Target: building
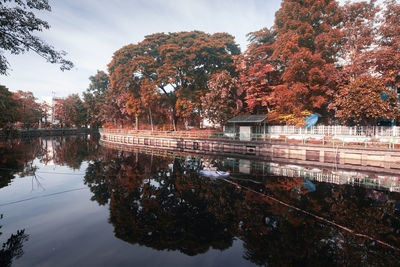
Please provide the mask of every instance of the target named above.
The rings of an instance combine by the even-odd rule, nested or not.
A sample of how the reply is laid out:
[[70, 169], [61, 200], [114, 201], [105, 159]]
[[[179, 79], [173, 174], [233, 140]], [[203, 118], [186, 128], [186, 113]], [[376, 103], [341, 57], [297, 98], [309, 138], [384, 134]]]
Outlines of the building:
[[240, 140], [247, 141], [251, 140], [253, 134], [265, 134], [267, 129], [266, 128], [266, 123], [267, 115], [240, 115], [233, 118], [229, 119], [224, 127], [224, 131], [225, 135], [238, 136]]

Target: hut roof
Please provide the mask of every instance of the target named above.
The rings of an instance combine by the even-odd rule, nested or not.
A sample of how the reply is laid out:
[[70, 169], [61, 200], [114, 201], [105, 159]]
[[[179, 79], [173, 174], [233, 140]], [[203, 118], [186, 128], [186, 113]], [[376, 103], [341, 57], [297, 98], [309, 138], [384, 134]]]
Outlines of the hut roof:
[[227, 123], [260, 123], [267, 119], [267, 115], [263, 114], [261, 115], [240, 115], [235, 117], [228, 120]]

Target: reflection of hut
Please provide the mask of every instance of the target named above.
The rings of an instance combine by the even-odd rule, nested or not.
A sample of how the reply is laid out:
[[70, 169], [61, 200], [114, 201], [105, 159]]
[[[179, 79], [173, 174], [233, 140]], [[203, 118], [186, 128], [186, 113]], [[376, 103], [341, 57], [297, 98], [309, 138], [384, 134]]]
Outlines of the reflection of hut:
[[239, 116], [229, 119], [224, 127], [224, 132], [226, 135], [233, 134], [231, 135], [240, 134], [240, 140], [251, 141], [251, 134], [266, 134], [266, 121], [267, 115], [239, 115]]

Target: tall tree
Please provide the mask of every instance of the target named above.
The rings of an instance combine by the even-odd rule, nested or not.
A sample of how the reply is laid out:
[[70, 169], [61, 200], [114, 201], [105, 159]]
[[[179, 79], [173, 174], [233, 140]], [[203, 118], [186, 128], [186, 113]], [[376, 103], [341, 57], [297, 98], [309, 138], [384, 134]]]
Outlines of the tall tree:
[[[108, 66], [110, 77], [110, 97], [106, 99], [109, 104], [114, 106], [118, 115], [114, 117], [119, 121], [124, 117], [133, 116], [136, 121], [136, 127], [138, 127], [138, 117], [144, 113], [141, 96], [142, 90], [140, 86], [139, 65], [137, 71], [135, 65], [130, 63], [133, 58], [140, 60], [140, 54], [144, 52], [139, 45], [135, 45], [131, 44], [124, 47], [115, 52], [112, 60]], [[143, 88], [144, 91], [147, 88]]]
[[380, 38], [378, 41], [378, 47], [375, 54], [376, 62], [376, 66], [375, 71], [382, 75], [387, 85], [393, 88], [400, 87], [400, 3], [395, 0], [384, 0], [385, 7], [383, 14], [383, 18], [379, 28], [378, 29], [378, 35]]
[[[334, 100], [329, 106], [344, 123], [351, 124], [357, 123], [375, 125], [379, 118], [388, 118], [392, 119], [398, 116], [398, 107], [396, 101], [397, 97], [394, 90], [398, 84], [400, 71], [397, 61], [400, 59], [399, 55], [400, 35], [395, 29], [400, 29], [398, 25], [400, 12], [399, 4], [394, 1], [384, 1], [385, 7], [382, 12], [383, 18], [378, 17], [382, 9], [377, 5], [375, 0], [356, 2], [347, 2], [343, 8], [343, 21], [341, 25], [343, 40], [341, 51], [342, 61], [342, 67], [337, 81], [341, 84]], [[381, 94], [386, 96], [382, 100]]]
[[212, 122], [222, 125], [229, 119], [236, 115], [242, 110], [243, 106], [243, 91], [238, 82], [236, 78], [232, 77], [228, 71], [225, 70], [221, 72], [214, 74], [208, 84], [210, 91], [201, 98], [202, 104], [203, 116], [208, 119]]
[[342, 9], [342, 20], [340, 27], [342, 34], [342, 43], [340, 47], [340, 55], [342, 59], [341, 63], [342, 67], [338, 81], [344, 84], [360, 75], [368, 73], [377, 62], [373, 59], [374, 55], [373, 50], [376, 48], [377, 26], [379, 22], [378, 14], [380, 9], [376, 4], [376, 0], [369, 0], [371, 1], [350, 2], [346, 2]]
[[84, 104], [88, 114], [88, 118], [89, 124], [93, 127], [99, 127], [106, 122], [106, 118], [107, 114], [104, 112], [107, 110], [106, 106], [106, 99], [108, 92], [109, 94], [110, 83], [108, 75], [103, 71], [98, 70], [96, 74], [89, 77], [90, 82], [89, 87], [83, 95]]
[[292, 0], [284, 0], [275, 17], [274, 31], [276, 32], [276, 40], [273, 45], [274, 49], [271, 59], [278, 61], [277, 65], [282, 74], [282, 83], [274, 87], [273, 95], [275, 102], [275, 110], [282, 115], [292, 114], [303, 118], [304, 111], [326, 113], [326, 107], [335, 87], [335, 82], [331, 79], [336, 70], [335, 65], [341, 40], [341, 33], [338, 28], [340, 21], [340, 10], [336, 0], [308, 0], [304, 1]]
[[111, 89], [120, 108], [127, 113], [133, 114], [136, 118], [145, 112], [152, 112], [148, 109], [156, 99], [166, 105], [166, 110], [174, 124], [180, 119], [186, 118], [193, 114], [199, 114], [201, 110], [200, 98], [208, 91], [207, 82], [212, 74], [222, 70], [234, 71], [232, 55], [237, 55], [240, 51], [232, 36], [225, 33], [208, 34], [198, 31], [163, 34], [159, 33], [147, 36], [141, 43], [129, 45], [115, 52], [113, 59], [109, 65]]
[[63, 51], [57, 51], [50, 45], [45, 42], [37, 36], [34, 35], [35, 32], [40, 32], [51, 27], [46, 21], [45, 21], [36, 17], [37, 11], [51, 11], [51, 8], [47, 0], [0, 0], [0, 75], [6, 75], [9, 67], [9, 64], [2, 51], [8, 51], [13, 54], [20, 54], [31, 50], [51, 63], [56, 63], [61, 64], [60, 70], [68, 70], [72, 68], [74, 64], [70, 61], [63, 58], [67, 54]]
[[247, 108], [252, 113], [269, 113], [269, 118], [274, 106], [273, 87], [280, 83], [280, 74], [275, 60], [271, 59], [274, 49], [273, 45], [276, 40], [276, 35], [274, 31], [266, 28], [248, 34], [250, 44], [247, 50], [237, 58], [237, 67], [240, 74], [239, 78], [240, 86], [245, 89]]

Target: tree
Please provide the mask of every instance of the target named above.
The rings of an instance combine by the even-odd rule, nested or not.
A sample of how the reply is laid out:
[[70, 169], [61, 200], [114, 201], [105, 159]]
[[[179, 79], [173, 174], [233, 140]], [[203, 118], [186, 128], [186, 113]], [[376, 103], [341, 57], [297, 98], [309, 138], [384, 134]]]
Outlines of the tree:
[[106, 106], [105, 108], [107, 94], [109, 94], [110, 84], [109, 78], [107, 74], [103, 71], [97, 71], [97, 74], [89, 77], [90, 82], [89, 87], [83, 94], [84, 105], [88, 113], [88, 118], [89, 124], [93, 127], [99, 127], [104, 124], [107, 115], [105, 114]]
[[342, 36], [342, 41], [340, 51], [340, 55], [342, 59], [342, 68], [339, 79], [339, 83], [348, 83], [349, 80], [355, 78], [360, 75], [368, 73], [377, 62], [373, 59], [374, 55], [373, 51], [376, 44], [377, 28], [376, 26], [379, 22], [377, 14], [381, 10], [376, 5], [375, 0], [368, 1], [352, 2], [347, 2], [342, 9], [342, 21], [340, 25]]
[[384, 78], [386, 85], [395, 88], [400, 86], [400, 11], [400, 3], [395, 0], [385, 0], [385, 8], [383, 14], [383, 19], [378, 29], [378, 36], [380, 37], [378, 41], [378, 47], [375, 54], [375, 70]]
[[87, 112], [85, 108], [83, 103], [78, 94], [73, 94], [58, 102], [55, 108], [55, 118], [59, 120], [62, 125], [70, 127], [72, 126], [79, 127], [87, 125]]
[[339, 29], [340, 17], [340, 10], [338, 4], [335, 0], [310, 0], [306, 1], [290, 0], [284, 0], [275, 16], [275, 25], [270, 29], [264, 29], [249, 34], [250, 45], [238, 62], [238, 68], [241, 73], [240, 81], [246, 92], [246, 102], [251, 113], [268, 113], [269, 121], [291, 124], [304, 124], [304, 115], [313, 112], [324, 114], [336, 88], [336, 66], [341, 38], [341, 33]]
[[281, 76], [275, 61], [271, 57], [274, 51], [273, 45], [276, 40], [276, 33], [271, 29], [264, 28], [258, 31], [254, 32], [248, 34], [250, 44], [248, 48], [237, 60], [237, 68], [240, 74], [239, 77], [240, 86], [244, 89], [247, 106], [249, 112], [258, 114], [261, 113], [268, 113], [269, 120], [273, 117], [274, 105], [275, 107], [273, 93], [274, 87], [280, 83]]
[[331, 79], [336, 71], [335, 65], [341, 40], [341, 33], [338, 28], [340, 20], [340, 12], [338, 4], [335, 0], [311, 0], [307, 1], [285, 0], [276, 14], [274, 29], [276, 33], [276, 40], [273, 45], [274, 51], [271, 59], [278, 61], [277, 65], [282, 74], [282, 83], [274, 87], [273, 95], [275, 102], [275, 110], [280, 114], [285, 115], [292, 114], [304, 119], [303, 112], [318, 112], [325, 115], [329, 99], [334, 94], [335, 81]]
[[18, 108], [19, 104], [16, 99], [16, 98], [13, 93], [12, 93], [4, 86], [0, 85], [0, 128], [7, 128], [11, 126], [11, 123], [14, 123], [17, 119], [17, 113], [14, 111]]
[[151, 113], [151, 106], [157, 103], [164, 103], [167, 113], [175, 127], [178, 120], [185, 120], [195, 114], [200, 114], [201, 110], [200, 98], [208, 91], [207, 83], [212, 74], [225, 69], [231, 72], [234, 71], [234, 66], [232, 56], [240, 53], [239, 49], [232, 36], [225, 33], [208, 34], [198, 31], [163, 34], [159, 33], [146, 36], [142, 42], [126, 46], [115, 52], [112, 61], [108, 64], [111, 84], [111, 92], [123, 113], [130, 114], [137, 118], [145, 112]]
[[63, 51], [57, 51], [51, 46], [38, 37], [33, 35], [36, 32], [40, 32], [51, 27], [47, 22], [36, 17], [35, 11], [51, 11], [51, 8], [47, 0], [0, 0], [0, 75], [6, 75], [9, 67], [9, 64], [2, 51], [8, 51], [13, 54], [20, 54], [31, 50], [51, 63], [56, 63], [61, 64], [60, 70], [68, 70], [73, 67], [73, 63], [63, 58], [67, 54]]
[[19, 108], [13, 111], [16, 112], [19, 121], [23, 123], [24, 127], [31, 127], [32, 125], [41, 121], [43, 114], [41, 106], [38, 102], [36, 102], [37, 98], [35, 97], [34, 96], [32, 92], [25, 92], [20, 90], [15, 93], [16, 98], [19, 103]]
[[390, 90], [385, 84], [383, 78], [372, 77], [368, 75], [363, 75], [357, 77], [348, 84], [341, 87], [332, 108], [336, 111], [336, 116], [348, 124], [376, 125], [379, 118], [397, 118], [399, 115], [398, 101], [397, 94], [394, 90]]
[[[374, 0], [351, 3], [347, 2], [344, 6], [342, 12], [343, 19], [340, 27], [343, 35], [341, 50], [342, 67], [338, 77], [339, 90], [333, 102], [329, 106], [343, 122], [350, 124], [358, 123], [363, 124], [375, 125], [379, 118], [395, 118], [398, 110], [394, 101], [396, 97], [394, 91], [398, 85], [400, 70], [398, 66], [399, 55], [400, 36], [396, 30], [400, 21], [397, 17], [400, 13], [400, 6], [394, 1], [384, 1], [385, 7], [382, 14], [383, 18], [379, 17], [381, 9]], [[373, 103], [367, 107], [365, 102], [374, 99]], [[389, 98], [379, 96], [390, 94]], [[365, 114], [358, 114], [361, 110]], [[383, 86], [389, 87], [384, 90]], [[351, 96], [350, 100], [345, 98]]]
[[44, 123], [47, 123], [48, 121], [49, 116], [51, 111], [51, 106], [46, 102], [42, 102], [40, 105], [41, 114], [41, 118], [42, 118]]
[[201, 98], [202, 104], [202, 109], [204, 113], [204, 117], [208, 119], [212, 122], [222, 125], [229, 119], [236, 115], [242, 110], [243, 106], [243, 91], [240, 87], [236, 78], [231, 77], [230, 73], [225, 70], [224, 71], [214, 74], [208, 84], [209, 89], [210, 91]]

